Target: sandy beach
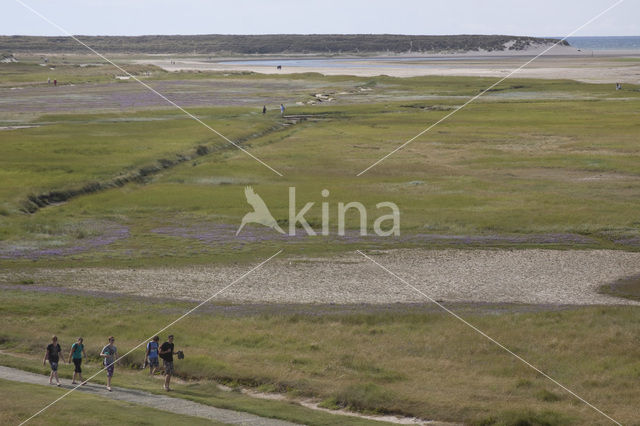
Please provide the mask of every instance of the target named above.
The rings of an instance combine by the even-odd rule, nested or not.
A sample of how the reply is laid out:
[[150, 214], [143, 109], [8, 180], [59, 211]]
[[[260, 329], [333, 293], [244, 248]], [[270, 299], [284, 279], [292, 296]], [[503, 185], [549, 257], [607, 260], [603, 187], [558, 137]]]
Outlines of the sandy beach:
[[[247, 71], [266, 74], [319, 73], [325, 75], [351, 75], [364, 77], [382, 75], [402, 77], [428, 76], [432, 75], [445, 76], [504, 77], [543, 52], [545, 53], [515, 73], [512, 77], [551, 79], [569, 79], [593, 83], [628, 83], [637, 84], [640, 80], [640, 51], [587, 51], [558, 45], [546, 53], [542, 47], [520, 51], [472, 52], [449, 54], [411, 54], [390, 56], [329, 58], [297, 56], [229, 58], [217, 58], [195, 57], [173, 58], [160, 57], [156, 58], [137, 60], [136, 63], [156, 65], [168, 71], [201, 71], [234, 72]], [[282, 70], [271, 64], [279, 59], [283, 62]], [[301, 60], [302, 65], [287, 65], [296, 59]], [[332, 65], [327, 65], [331, 61], [337, 61]], [[269, 65], [262, 64], [267, 61]]]

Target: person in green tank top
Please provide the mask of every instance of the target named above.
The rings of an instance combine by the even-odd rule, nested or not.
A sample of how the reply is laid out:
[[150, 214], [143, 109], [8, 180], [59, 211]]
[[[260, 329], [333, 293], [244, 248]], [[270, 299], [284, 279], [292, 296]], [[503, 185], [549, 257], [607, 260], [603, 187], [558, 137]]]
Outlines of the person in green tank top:
[[72, 381], [72, 384], [77, 384], [76, 377], [78, 377], [82, 385], [86, 384], [85, 383], [81, 374], [82, 373], [81, 366], [82, 361], [83, 357], [86, 358], [86, 354], [84, 348], [83, 342], [83, 338], [79, 337], [77, 341], [71, 347], [69, 354], [69, 359], [73, 361], [75, 368]]

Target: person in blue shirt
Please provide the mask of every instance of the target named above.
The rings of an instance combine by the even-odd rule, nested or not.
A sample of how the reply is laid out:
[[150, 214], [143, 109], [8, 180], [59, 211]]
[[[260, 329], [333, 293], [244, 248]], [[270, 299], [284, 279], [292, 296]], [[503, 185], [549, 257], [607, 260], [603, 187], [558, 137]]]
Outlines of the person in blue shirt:
[[159, 336], [154, 336], [152, 340], [148, 342], [146, 348], [145, 361], [145, 365], [149, 364], [150, 375], [153, 375], [159, 365]]

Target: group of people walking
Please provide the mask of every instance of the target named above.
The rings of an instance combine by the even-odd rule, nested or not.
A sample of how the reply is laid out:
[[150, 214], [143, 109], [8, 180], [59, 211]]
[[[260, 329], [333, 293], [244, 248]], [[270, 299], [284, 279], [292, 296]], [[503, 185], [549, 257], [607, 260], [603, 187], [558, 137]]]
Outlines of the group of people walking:
[[159, 346], [159, 336], [154, 336], [152, 340], [147, 343], [144, 365], [149, 365], [149, 374], [152, 376], [159, 367], [159, 358], [162, 358], [165, 378], [163, 389], [166, 391], [170, 391], [170, 381], [174, 371], [173, 357], [174, 351], [174, 335], [169, 335], [166, 342]]
[[[58, 375], [58, 366], [60, 361], [74, 364], [74, 370], [72, 384], [86, 385], [86, 381], [82, 377], [82, 360], [87, 357], [82, 336], [72, 345], [66, 362], [57, 336], [53, 335], [51, 343], [47, 346], [43, 362], [44, 366], [48, 360], [51, 368], [49, 383], [53, 385], [54, 378], [57, 386], [61, 385]], [[163, 387], [164, 391], [170, 391], [170, 381], [174, 371], [173, 360], [174, 350], [173, 335], [169, 335], [166, 342], [159, 346], [159, 336], [154, 336], [152, 340], [147, 343], [144, 362], [144, 366], [149, 365], [149, 374], [153, 375], [159, 368], [159, 358], [163, 359], [163, 365], [165, 378]], [[100, 356], [107, 374], [107, 381], [106, 390], [111, 391], [111, 380], [113, 376], [116, 362], [119, 358], [114, 336], [110, 336], [107, 343], [100, 352]]]

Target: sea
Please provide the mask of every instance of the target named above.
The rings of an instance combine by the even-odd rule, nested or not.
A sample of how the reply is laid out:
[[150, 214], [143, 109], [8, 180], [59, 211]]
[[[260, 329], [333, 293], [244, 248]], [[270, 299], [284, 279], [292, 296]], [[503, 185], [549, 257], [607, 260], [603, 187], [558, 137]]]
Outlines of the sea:
[[567, 40], [572, 47], [585, 50], [640, 50], [640, 36], [580, 36], [578, 37], [568, 37]]

